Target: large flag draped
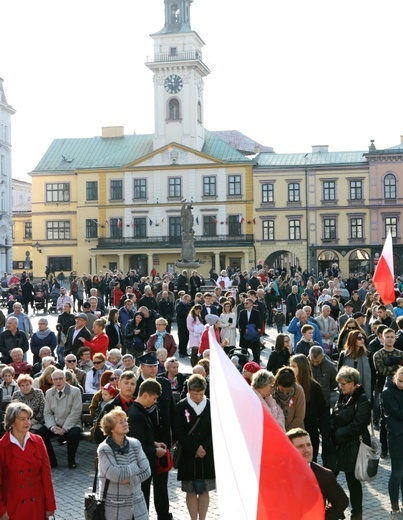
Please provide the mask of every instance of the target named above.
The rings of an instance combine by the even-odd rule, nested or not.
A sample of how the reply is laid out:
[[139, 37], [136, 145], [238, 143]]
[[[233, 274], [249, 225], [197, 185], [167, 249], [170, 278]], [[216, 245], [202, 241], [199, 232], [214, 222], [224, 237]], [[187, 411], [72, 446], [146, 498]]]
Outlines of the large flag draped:
[[396, 298], [394, 290], [394, 278], [393, 255], [393, 243], [390, 229], [389, 231], [384, 246], [373, 277], [373, 282], [384, 304], [388, 305], [394, 302]]
[[210, 376], [210, 390], [214, 454], [220, 517], [225, 520], [323, 520], [325, 516], [324, 501], [314, 474], [306, 462], [293, 446], [267, 409], [249, 386], [218, 344], [210, 328], [209, 336], [211, 365]]

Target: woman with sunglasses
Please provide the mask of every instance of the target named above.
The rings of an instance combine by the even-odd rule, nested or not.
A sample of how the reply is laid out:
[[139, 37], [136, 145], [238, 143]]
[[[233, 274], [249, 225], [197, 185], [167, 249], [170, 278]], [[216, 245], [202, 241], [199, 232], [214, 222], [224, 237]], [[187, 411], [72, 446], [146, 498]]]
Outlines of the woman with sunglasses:
[[98, 407], [102, 400], [102, 390], [106, 384], [110, 384], [116, 388], [118, 383], [119, 378], [113, 371], [108, 369], [103, 372], [100, 379], [100, 389], [94, 394], [89, 407], [89, 413], [92, 419], [94, 419]]
[[362, 437], [364, 444], [371, 445], [368, 429], [371, 416], [371, 405], [360, 382], [360, 373], [355, 369], [348, 366], [343, 366], [336, 376], [341, 392], [338, 401], [335, 405], [331, 417], [330, 437], [335, 447], [336, 459], [334, 473], [344, 471], [350, 495], [350, 502], [352, 507], [351, 520], [362, 520], [363, 498], [361, 482], [355, 478], [354, 472], [360, 444], [360, 437]]
[[372, 398], [373, 383], [375, 380], [375, 370], [372, 359], [365, 345], [366, 337], [361, 330], [351, 330], [348, 335], [344, 348], [340, 353], [338, 363], [338, 370], [340, 370], [342, 366], [349, 366], [358, 370], [360, 377], [360, 382], [363, 387], [367, 397], [371, 402]]
[[100, 389], [100, 380], [102, 375], [108, 368], [106, 364], [106, 356], [101, 353], [96, 353], [93, 357], [93, 367], [87, 374], [85, 388], [85, 393], [89, 394], [93, 394], [97, 393]]
[[344, 325], [340, 331], [338, 338], [337, 343], [338, 352], [341, 352], [344, 348], [349, 333], [354, 330], [362, 332], [364, 336], [366, 342], [366, 336], [364, 331], [360, 328], [358, 324], [354, 318], [348, 318]]
[[268, 360], [266, 369], [276, 375], [277, 371], [284, 366], [289, 366], [289, 360], [290, 356], [292, 353], [292, 346], [290, 337], [286, 334], [278, 333], [276, 339], [275, 344]]

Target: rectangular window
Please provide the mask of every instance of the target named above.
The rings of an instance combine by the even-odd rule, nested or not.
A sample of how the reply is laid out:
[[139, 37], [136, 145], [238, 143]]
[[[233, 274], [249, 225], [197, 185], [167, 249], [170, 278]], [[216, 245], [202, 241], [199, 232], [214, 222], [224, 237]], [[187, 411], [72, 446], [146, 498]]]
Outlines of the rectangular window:
[[169, 217], [169, 236], [170, 242], [181, 242], [182, 236], [181, 221], [181, 217]]
[[0, 158], [0, 170], [2, 175], [5, 175], [6, 173], [6, 160], [5, 155], [1, 155]]
[[46, 202], [70, 202], [70, 183], [50, 183], [46, 185]]
[[168, 196], [173, 198], [176, 197], [181, 197], [181, 178], [177, 177], [173, 178], [169, 178], [168, 192], [169, 194]]
[[146, 199], [147, 197], [147, 179], [134, 179], [134, 199]]
[[274, 202], [274, 188], [273, 184], [263, 184], [262, 187], [262, 203], [270, 203]]
[[86, 238], [89, 239], [97, 238], [98, 236], [98, 221], [95, 219], [86, 219]]
[[217, 195], [216, 190], [216, 177], [214, 176], [210, 176], [206, 177], [203, 177], [203, 196], [215, 196]]
[[387, 235], [390, 228], [391, 232], [392, 238], [397, 238], [398, 234], [397, 233], [397, 218], [395, 217], [386, 217], [385, 220], [385, 238]]
[[53, 273], [61, 271], [72, 271], [72, 257], [69, 256], [65, 257], [59, 256], [61, 257], [48, 257], [47, 262], [48, 267], [49, 265], [50, 272], [54, 272]]
[[267, 240], [271, 241], [275, 239], [274, 236], [274, 221], [270, 220], [266, 220], [268, 221], [263, 221], [263, 240]]
[[300, 202], [300, 184], [298, 183], [291, 183], [289, 184], [288, 185], [288, 201], [291, 202]]
[[86, 200], [89, 201], [97, 201], [98, 199], [98, 182], [96, 181], [87, 181], [86, 184]]
[[241, 182], [241, 175], [230, 175], [228, 178], [228, 195], [231, 196], [238, 196], [242, 195]]
[[123, 181], [121, 180], [111, 180], [110, 183], [110, 200], [123, 200]]
[[231, 236], [240, 236], [241, 234], [241, 226], [240, 219], [239, 215], [230, 215], [228, 218], [228, 235]]
[[122, 238], [123, 235], [122, 230], [123, 232], [122, 219], [120, 218], [112, 218], [109, 220], [110, 232], [110, 237], [113, 238]]
[[363, 196], [363, 185], [362, 181], [358, 180], [359, 181], [350, 181], [350, 200], [362, 200]]
[[71, 238], [70, 225], [70, 221], [46, 221], [46, 232], [47, 240], [68, 240]]
[[24, 238], [27, 239], [32, 239], [32, 222], [25, 222], [24, 225]]
[[146, 218], [144, 217], [133, 218], [133, 234], [134, 238], [145, 238], [147, 235], [147, 233]]
[[326, 201], [335, 201], [336, 197], [335, 192], [335, 181], [324, 181], [323, 184], [323, 200]]
[[336, 219], [330, 218], [328, 218], [323, 220], [324, 239], [336, 239]]
[[301, 240], [301, 224], [300, 220], [290, 220], [289, 223], [289, 240]]
[[177, 47], [171, 47], [170, 50], [170, 56], [174, 57], [178, 55], [177, 52]]
[[351, 218], [350, 221], [350, 233], [351, 239], [362, 239], [363, 237], [363, 219], [361, 218]]
[[203, 232], [204, 236], [216, 236], [217, 234], [217, 225], [216, 227], [217, 221], [216, 216], [206, 215], [207, 216], [203, 216]]

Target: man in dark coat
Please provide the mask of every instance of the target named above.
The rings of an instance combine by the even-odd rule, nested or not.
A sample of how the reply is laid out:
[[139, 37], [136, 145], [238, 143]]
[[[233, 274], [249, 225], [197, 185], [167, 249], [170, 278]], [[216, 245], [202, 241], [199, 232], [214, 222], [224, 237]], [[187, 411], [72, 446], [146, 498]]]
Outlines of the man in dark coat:
[[[161, 386], [161, 394], [156, 404], [146, 410], [151, 421], [154, 435], [154, 441], [163, 445], [169, 449], [172, 443], [172, 427], [174, 419], [175, 409], [175, 402], [169, 381], [165, 378], [157, 375], [158, 369], [158, 360], [155, 352], [149, 352], [139, 358], [141, 374], [137, 381], [135, 397], [139, 395], [141, 383], [150, 378], [157, 381]], [[154, 504], [157, 514], [159, 520], [170, 520], [172, 515], [169, 511], [168, 482], [168, 472], [153, 475], [154, 497]]]
[[155, 334], [156, 330], [156, 326], [155, 321], [161, 317], [155, 310], [151, 309], [151, 310], [144, 306], [139, 307], [137, 312], [141, 312], [143, 315], [143, 321], [145, 336], [145, 341], [146, 343], [151, 335]]
[[191, 309], [190, 304], [191, 297], [186, 293], [177, 304], [176, 307], [176, 316], [177, 322], [179, 343], [178, 348], [180, 357], [187, 357], [187, 346], [189, 339], [189, 329], [188, 331], [186, 320], [190, 310]]
[[[246, 298], [245, 303], [245, 309], [241, 310], [239, 316], [240, 347], [244, 349], [251, 349], [253, 356], [253, 361], [259, 364], [260, 362], [260, 348], [259, 331], [261, 323], [261, 319], [259, 311], [253, 308], [253, 300], [250, 298]], [[257, 338], [252, 336], [253, 331], [248, 330], [247, 325], [255, 326]]]
[[291, 291], [291, 292], [286, 298], [287, 311], [286, 320], [286, 325], [289, 325], [290, 322], [295, 315], [296, 311], [297, 311], [297, 307], [300, 301], [300, 297], [298, 291], [298, 287], [297, 285], [293, 285]]
[[87, 318], [86, 313], [79, 313], [75, 318], [76, 325], [68, 328], [66, 342], [64, 348], [64, 356], [71, 353], [77, 356], [78, 349], [84, 345], [79, 338], [83, 337], [87, 340], [91, 340], [91, 332], [86, 328], [87, 322]]
[[331, 470], [327, 469], [312, 461], [313, 457], [313, 449], [309, 433], [300, 428], [294, 428], [287, 432], [288, 437], [294, 446], [301, 454], [306, 461], [310, 466], [317, 480], [323, 496], [325, 509], [325, 520], [336, 520], [344, 518], [344, 512], [349, 504], [349, 499], [335, 477]]
[[11, 351], [15, 348], [21, 348], [25, 354], [28, 350], [29, 346], [28, 341], [26, 334], [18, 329], [18, 319], [14, 316], [9, 316], [6, 323], [6, 329], [0, 335], [0, 351], [1, 355], [2, 363], [8, 364], [12, 363], [12, 359], [10, 355]]
[[213, 303], [213, 297], [211, 293], [207, 292], [204, 295], [204, 302], [202, 305], [202, 309], [201, 314], [202, 320], [205, 324], [205, 319], [207, 314], [211, 314], [218, 315], [218, 311], [217, 307]]

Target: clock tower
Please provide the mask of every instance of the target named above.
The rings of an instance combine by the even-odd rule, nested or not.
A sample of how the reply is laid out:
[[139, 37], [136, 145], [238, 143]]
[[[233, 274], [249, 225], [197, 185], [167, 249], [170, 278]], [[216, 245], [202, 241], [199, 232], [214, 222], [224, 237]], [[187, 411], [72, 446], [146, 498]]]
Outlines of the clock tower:
[[154, 72], [155, 117], [154, 150], [173, 142], [184, 145], [201, 152], [204, 142], [203, 91], [204, 85], [203, 78], [211, 72], [202, 60], [202, 49], [204, 43], [197, 33], [191, 29], [190, 20], [190, 5], [194, 0], [165, 0], [165, 24], [162, 30], [151, 35], [154, 41], [154, 55], [152, 60], [145, 64]]

